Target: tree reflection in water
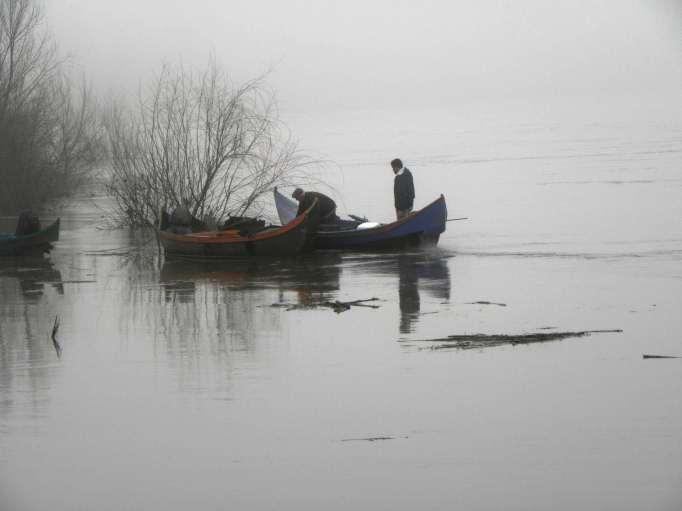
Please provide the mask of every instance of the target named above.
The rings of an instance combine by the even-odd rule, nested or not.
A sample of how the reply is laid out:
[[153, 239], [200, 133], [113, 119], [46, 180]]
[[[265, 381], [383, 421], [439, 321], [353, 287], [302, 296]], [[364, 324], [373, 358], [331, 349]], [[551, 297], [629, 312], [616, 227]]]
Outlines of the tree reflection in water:
[[[6, 418], [11, 410], [25, 410], [29, 413], [38, 409], [40, 404], [47, 399], [46, 389], [52, 363], [56, 360], [54, 350], [45, 338], [50, 322], [54, 320], [55, 299], [54, 294], [62, 296], [64, 292], [61, 273], [50, 260], [42, 257], [32, 257], [10, 258], [0, 258], [0, 393], [5, 395], [6, 399], [0, 400], [0, 417]], [[30, 392], [16, 392], [14, 379], [29, 383]]]
[[303, 305], [316, 301], [329, 299], [334, 292], [338, 291], [341, 272], [341, 257], [336, 254], [321, 255], [317, 254], [293, 259], [278, 260], [270, 259], [248, 259], [224, 261], [166, 261], [161, 270], [161, 282], [166, 292], [166, 301], [176, 301], [187, 302], [193, 300], [196, 292], [196, 284], [200, 282], [210, 282], [234, 290], [248, 290], [252, 291], [276, 289], [281, 298], [286, 291], [294, 292], [299, 303]]
[[[451, 283], [446, 257], [437, 252], [365, 254], [316, 253], [291, 259], [236, 259], [224, 261], [165, 261], [159, 269], [133, 261], [128, 271], [126, 305], [119, 313], [121, 334], [127, 338], [138, 337], [140, 332], [150, 335], [155, 356], [163, 356], [177, 363], [178, 372], [188, 382], [195, 378], [198, 361], [222, 366], [221, 375], [235, 363], [235, 353], [250, 357], [263, 350], [278, 348], [286, 319], [281, 308], [270, 307], [274, 303], [292, 303], [307, 306], [338, 299], [344, 270], [351, 270], [344, 294], [357, 299], [373, 297], [384, 283], [398, 288], [399, 332], [411, 333], [419, 320], [425, 296], [438, 301], [449, 300]], [[368, 277], [378, 283], [368, 288], [365, 282]], [[328, 319], [317, 317], [315, 321], [322, 320], [326, 329]]]
[[236, 259], [221, 261], [189, 261], [171, 260], [163, 262], [160, 271], [153, 271], [136, 261], [131, 262], [123, 303], [127, 305], [120, 315], [120, 328], [126, 337], [135, 337], [141, 328], [151, 333], [157, 355], [163, 355], [184, 362], [188, 371], [197, 358], [212, 353], [211, 363], [229, 363], [229, 353], [254, 353], [258, 348], [257, 339], [279, 339], [281, 330], [281, 311], [270, 306], [281, 299], [296, 300], [300, 303], [328, 299], [338, 290], [341, 272], [340, 255], [313, 255], [284, 260], [264, 259]]

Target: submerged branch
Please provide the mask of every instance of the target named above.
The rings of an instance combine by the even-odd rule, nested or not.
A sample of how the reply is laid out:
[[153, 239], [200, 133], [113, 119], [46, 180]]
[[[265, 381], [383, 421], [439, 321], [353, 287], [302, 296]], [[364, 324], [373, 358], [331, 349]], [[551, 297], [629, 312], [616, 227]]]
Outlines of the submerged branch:
[[364, 299], [344, 302], [336, 300], [337, 301], [324, 301], [298, 304], [284, 303], [286, 302], [272, 304], [271, 307], [280, 307], [285, 308], [286, 311], [299, 310], [307, 310], [321, 308], [331, 308], [336, 313], [340, 313], [349, 310], [354, 306], [361, 307], [365, 307], [377, 309], [381, 306], [365, 303], [368, 302], [378, 301], [378, 298], [370, 298], [368, 299]]
[[54, 322], [51, 335], [52, 343], [55, 349], [58, 358], [61, 358], [62, 349], [56, 337], [59, 329], [60, 323], [58, 315], [57, 315]]

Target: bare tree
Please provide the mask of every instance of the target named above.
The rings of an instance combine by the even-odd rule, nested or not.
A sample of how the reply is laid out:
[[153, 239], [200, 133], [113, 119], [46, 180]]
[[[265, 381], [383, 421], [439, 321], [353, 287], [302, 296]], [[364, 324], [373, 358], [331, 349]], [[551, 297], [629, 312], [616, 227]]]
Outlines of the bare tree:
[[63, 62], [59, 59], [55, 43], [45, 27], [41, 6], [34, 0], [0, 0], [0, 211], [11, 212], [21, 208], [39, 207], [47, 200], [67, 193], [79, 185], [88, 172], [103, 155], [95, 102], [87, 86], [75, 86], [67, 76]]
[[172, 208], [189, 199], [191, 211], [196, 217], [221, 219], [228, 215], [241, 215], [260, 211], [262, 196], [278, 185], [285, 185], [307, 177], [306, 168], [313, 162], [300, 153], [296, 143], [278, 119], [273, 96], [259, 78], [235, 87], [214, 60], [210, 59], [206, 69], [200, 73], [189, 71], [180, 66], [165, 65], [150, 85], [141, 89], [133, 107], [119, 101], [112, 106], [105, 121], [111, 155], [111, 171], [108, 190], [116, 202], [118, 219], [126, 225], [152, 227], [158, 225], [161, 208]]

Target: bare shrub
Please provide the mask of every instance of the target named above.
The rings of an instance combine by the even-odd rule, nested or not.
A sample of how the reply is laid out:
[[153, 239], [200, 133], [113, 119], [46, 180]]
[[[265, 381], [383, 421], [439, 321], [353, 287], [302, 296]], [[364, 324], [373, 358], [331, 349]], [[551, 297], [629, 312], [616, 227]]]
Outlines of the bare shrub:
[[181, 66], [164, 65], [153, 81], [141, 89], [133, 105], [117, 100], [110, 109], [105, 122], [111, 157], [111, 168], [107, 187], [116, 204], [116, 217], [123, 225], [153, 227], [158, 225], [160, 210], [174, 208], [187, 198], [193, 215], [202, 218], [222, 219], [229, 215], [259, 214], [263, 206], [262, 197], [278, 185], [283, 186], [307, 178], [306, 168], [313, 162], [300, 153], [296, 143], [278, 119], [273, 96], [259, 78], [236, 87], [211, 58], [204, 72], [189, 71]]
[[64, 195], [78, 187], [90, 170], [103, 155], [95, 103], [87, 86], [75, 86], [67, 76], [63, 62], [59, 59], [55, 43], [45, 28], [42, 10], [36, 0], [0, 0], [0, 212], [11, 212], [25, 208], [39, 208], [49, 199]]

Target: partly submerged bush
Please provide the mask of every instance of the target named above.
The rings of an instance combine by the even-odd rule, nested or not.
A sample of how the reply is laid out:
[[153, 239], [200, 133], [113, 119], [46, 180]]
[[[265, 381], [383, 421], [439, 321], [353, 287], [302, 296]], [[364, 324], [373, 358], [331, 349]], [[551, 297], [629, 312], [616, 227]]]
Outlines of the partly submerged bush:
[[165, 65], [153, 81], [141, 89], [135, 103], [115, 102], [108, 113], [105, 124], [111, 155], [110, 175], [107, 188], [115, 200], [117, 219], [124, 225], [153, 227], [159, 224], [161, 209], [172, 209], [187, 200], [194, 217], [220, 219], [226, 216], [260, 212], [262, 196], [278, 185], [291, 184], [302, 177], [306, 168], [311, 162], [299, 152], [297, 145], [277, 118], [273, 95], [264, 87], [262, 80], [255, 80], [235, 87], [212, 58], [203, 72], [189, 71], [180, 66]]

